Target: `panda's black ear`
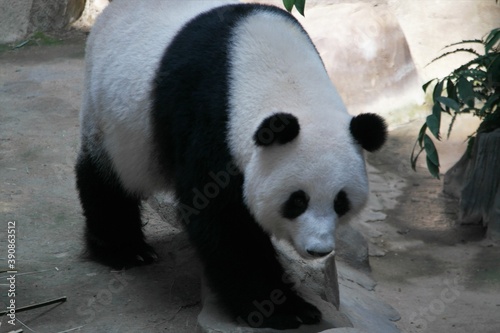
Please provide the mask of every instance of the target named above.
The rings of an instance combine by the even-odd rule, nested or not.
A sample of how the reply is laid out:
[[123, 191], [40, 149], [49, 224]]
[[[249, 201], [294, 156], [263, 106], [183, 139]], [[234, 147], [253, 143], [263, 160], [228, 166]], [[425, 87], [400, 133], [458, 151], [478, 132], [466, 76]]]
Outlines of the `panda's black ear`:
[[281, 144], [285, 144], [295, 139], [298, 135], [300, 131], [300, 126], [298, 120], [294, 115], [286, 113], [276, 113], [263, 120], [253, 136], [254, 141], [257, 146], [269, 146], [275, 143]]
[[385, 120], [377, 114], [369, 113], [364, 113], [357, 116], [353, 117], [350, 123], [350, 131], [355, 140], [366, 150], [370, 152], [378, 150], [385, 143], [387, 136], [387, 126]]

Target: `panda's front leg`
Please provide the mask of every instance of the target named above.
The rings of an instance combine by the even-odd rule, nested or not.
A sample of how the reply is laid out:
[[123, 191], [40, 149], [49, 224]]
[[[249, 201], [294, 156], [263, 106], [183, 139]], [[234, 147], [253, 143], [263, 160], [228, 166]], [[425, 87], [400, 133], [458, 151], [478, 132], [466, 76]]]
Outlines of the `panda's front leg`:
[[244, 205], [233, 202], [232, 206], [227, 205], [222, 213], [216, 214], [210, 207], [189, 219], [187, 229], [191, 239], [197, 249], [205, 268], [205, 273], [210, 287], [217, 296], [219, 301], [238, 323], [254, 327], [265, 327], [279, 329], [289, 329], [296, 328], [303, 324], [315, 324], [321, 320], [321, 313], [315, 306], [307, 302], [296, 293], [277, 257], [277, 254], [268, 235], [257, 224]]

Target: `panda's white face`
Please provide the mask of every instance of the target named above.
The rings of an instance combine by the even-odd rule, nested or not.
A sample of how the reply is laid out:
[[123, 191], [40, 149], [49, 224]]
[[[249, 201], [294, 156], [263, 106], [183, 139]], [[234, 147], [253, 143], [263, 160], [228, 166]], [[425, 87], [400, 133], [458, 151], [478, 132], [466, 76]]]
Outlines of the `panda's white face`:
[[[320, 257], [332, 252], [335, 247], [335, 231], [338, 223], [361, 208], [366, 201], [368, 190], [368, 185], [362, 149], [352, 141], [347, 130], [344, 138], [327, 145], [304, 141], [309, 133], [303, 133], [287, 144], [258, 147], [254, 152], [246, 169], [244, 193], [246, 202], [257, 222], [269, 233], [279, 238], [288, 240], [303, 257]], [[307, 132], [307, 128], [300, 131]]]

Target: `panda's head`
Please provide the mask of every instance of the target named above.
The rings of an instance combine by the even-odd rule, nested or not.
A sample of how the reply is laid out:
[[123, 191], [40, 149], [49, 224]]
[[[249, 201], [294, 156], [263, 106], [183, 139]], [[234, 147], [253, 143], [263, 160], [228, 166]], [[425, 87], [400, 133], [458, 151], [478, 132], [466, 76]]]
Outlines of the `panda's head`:
[[279, 238], [288, 240], [303, 257], [322, 257], [332, 252], [335, 247], [335, 232], [338, 222], [359, 210], [365, 203], [368, 193], [368, 184], [364, 158], [362, 150], [373, 151], [379, 149], [385, 141], [387, 133], [384, 119], [374, 114], [362, 114], [355, 117], [343, 113], [337, 116], [334, 124], [312, 124], [310, 119], [303, 119], [301, 124], [295, 115], [285, 113], [275, 113], [262, 121], [256, 130], [253, 138], [256, 146], [245, 172], [244, 194], [247, 205], [259, 224], [269, 233]]

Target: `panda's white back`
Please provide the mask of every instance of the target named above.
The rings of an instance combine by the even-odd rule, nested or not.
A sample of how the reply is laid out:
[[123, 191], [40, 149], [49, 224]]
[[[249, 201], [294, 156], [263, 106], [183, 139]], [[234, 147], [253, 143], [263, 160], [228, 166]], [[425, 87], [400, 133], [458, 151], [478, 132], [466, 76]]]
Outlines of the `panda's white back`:
[[[161, 59], [170, 43], [184, 25], [199, 14], [221, 5], [228, 5], [232, 1], [170, 1], [154, 0], [139, 3], [133, 0], [114, 0], [98, 19], [89, 37], [86, 60], [87, 64], [86, 83], [81, 120], [83, 141], [94, 146], [91, 151], [98, 152], [103, 148], [105, 156], [110, 158], [114, 169], [126, 189], [143, 196], [147, 196], [156, 191], [172, 188], [171, 181], [158, 162], [151, 126], [152, 92]], [[261, 121], [276, 112], [285, 112], [298, 116], [301, 126], [302, 154], [314, 157], [334, 153], [337, 164], [340, 156], [359, 156], [348, 133], [348, 123], [351, 117], [345, 109], [340, 97], [330, 81], [322, 62], [310, 39], [297, 22], [281, 14], [264, 9], [258, 9], [239, 20], [233, 29], [228, 55], [229, 65], [228, 120], [227, 143], [235, 162], [242, 172], [247, 172], [252, 157], [256, 152], [253, 136]], [[224, 11], [218, 17], [224, 23]], [[319, 143], [326, 139], [330, 141], [328, 145]], [[282, 154], [291, 155], [285, 150], [281, 150]], [[280, 154], [276, 154], [274, 159], [280, 159]], [[311, 159], [303, 158], [304, 163]]]
[[136, 0], [114, 0], [103, 12], [96, 21], [88, 38], [86, 52], [86, 74], [81, 116], [82, 140], [92, 145], [92, 151], [97, 152], [104, 148], [111, 159], [115, 170], [126, 188], [133, 192], [146, 196], [169, 185], [168, 179], [164, 179], [155, 160], [151, 136], [150, 114], [152, 85], [160, 60], [171, 40], [186, 22], [201, 13], [218, 6], [229, 4], [234, 1], [215, 1], [149, 0], [140, 2]]
[[[230, 90], [231, 116], [229, 139], [233, 155], [243, 171], [256, 148], [251, 137], [262, 120], [273, 113], [282, 112], [290, 113], [298, 117], [302, 128], [307, 134], [301, 137], [309, 142], [311, 150], [322, 140], [327, 138], [334, 144], [341, 138], [349, 138], [346, 132], [350, 118], [338, 92], [331, 83], [320, 57], [308, 36], [300, 26], [286, 17], [272, 12], [262, 11], [246, 17], [235, 29], [233, 44], [231, 50], [231, 81]], [[330, 149], [335, 150], [330, 144]]]

